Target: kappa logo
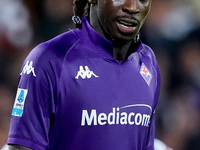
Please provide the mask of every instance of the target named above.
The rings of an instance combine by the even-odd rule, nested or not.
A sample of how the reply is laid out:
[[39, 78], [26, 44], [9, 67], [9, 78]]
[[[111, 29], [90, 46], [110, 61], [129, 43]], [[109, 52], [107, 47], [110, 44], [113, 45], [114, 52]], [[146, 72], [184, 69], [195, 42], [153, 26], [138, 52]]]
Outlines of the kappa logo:
[[24, 74], [28, 74], [27, 75], [31, 73], [32, 73], [35, 78], [36, 76], [33, 65], [33, 61], [30, 61], [28, 60], [25, 65], [21, 73], [20, 74], [20, 75]]
[[92, 71], [91, 72], [88, 66], [85, 66], [85, 70], [82, 65], [81, 67], [80, 65], [79, 70], [76, 77], [75, 78], [75, 79], [79, 79], [80, 76], [83, 80], [84, 79], [88, 78], [89, 79], [93, 76], [96, 78], [100, 77], [98, 76]]
[[142, 76], [148, 85], [149, 87], [151, 82], [152, 76], [152, 74], [151, 73], [145, 65], [143, 62], [140, 70], [141, 77]]

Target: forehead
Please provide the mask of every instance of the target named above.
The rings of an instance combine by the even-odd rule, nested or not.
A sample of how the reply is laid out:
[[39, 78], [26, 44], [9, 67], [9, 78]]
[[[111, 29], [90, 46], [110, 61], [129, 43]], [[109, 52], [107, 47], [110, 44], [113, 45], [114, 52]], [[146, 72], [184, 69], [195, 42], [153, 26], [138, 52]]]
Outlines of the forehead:
[[[137, 1], [146, 4], [144, 3], [148, 3], [148, 4], [152, 2], [152, 0], [89, 0], [89, 2], [94, 2], [92, 1], [96, 2], [105, 3], [103, 4], [108, 3], [112, 3], [113, 6], [119, 6], [129, 1], [136, 1], [137, 3]], [[132, 4], [134, 4], [133, 2]]]
[[119, 6], [123, 4], [126, 0], [109, 0], [112, 1], [113, 5], [115, 6]]

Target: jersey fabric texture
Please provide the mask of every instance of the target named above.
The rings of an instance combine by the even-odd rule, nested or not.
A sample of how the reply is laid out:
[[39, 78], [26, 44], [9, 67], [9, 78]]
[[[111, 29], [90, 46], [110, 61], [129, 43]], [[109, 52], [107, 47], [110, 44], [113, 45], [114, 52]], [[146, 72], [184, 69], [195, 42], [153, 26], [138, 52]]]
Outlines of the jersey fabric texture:
[[11, 119], [8, 144], [16, 144], [28, 147], [37, 150], [154, 150], [154, 134], [155, 130], [154, 119], [155, 110], [158, 100], [160, 85], [160, 76], [157, 62], [153, 51], [147, 46], [140, 42], [137, 50], [130, 54], [126, 60], [118, 61], [113, 58], [113, 44], [102, 37], [92, 28], [85, 17], [83, 20], [83, 25], [82, 29], [74, 29], [58, 36], [51, 40], [41, 44], [32, 50], [24, 62], [19, 80], [18, 89], [18, 93], [16, 97]]

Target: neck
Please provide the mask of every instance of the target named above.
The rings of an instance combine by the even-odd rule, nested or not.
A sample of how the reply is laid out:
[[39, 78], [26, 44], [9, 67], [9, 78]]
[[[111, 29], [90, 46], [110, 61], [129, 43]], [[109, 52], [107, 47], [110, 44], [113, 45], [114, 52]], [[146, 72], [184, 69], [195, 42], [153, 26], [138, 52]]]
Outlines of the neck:
[[126, 59], [128, 55], [132, 52], [136, 50], [135, 47], [136, 49], [138, 44], [133, 41], [124, 41], [120, 39], [115, 38], [109, 35], [106, 31], [102, 30], [103, 36], [104, 37], [108, 40], [112, 42], [114, 47], [113, 50], [113, 56], [116, 60], [120, 61]]
[[131, 42], [128, 43], [124, 45], [120, 45], [122, 46], [116, 45], [114, 43], [113, 56], [116, 60], [121, 60], [125, 59], [128, 54], [128, 52], [130, 48]]
[[[128, 58], [129, 54], [130, 55], [137, 50], [140, 44], [139, 40], [138, 42], [131, 41], [123, 45], [119, 46], [116, 46], [114, 43], [113, 55], [116, 60], [123, 60], [127, 58]], [[119, 41], [118, 43], [120, 43]]]

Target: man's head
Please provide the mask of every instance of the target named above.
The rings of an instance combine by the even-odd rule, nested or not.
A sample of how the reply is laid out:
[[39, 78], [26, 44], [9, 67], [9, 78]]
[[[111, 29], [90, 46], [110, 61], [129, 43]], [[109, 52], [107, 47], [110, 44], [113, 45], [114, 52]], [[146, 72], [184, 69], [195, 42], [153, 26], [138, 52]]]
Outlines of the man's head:
[[[109, 39], [119, 40], [126, 41], [132, 41], [136, 35], [137, 35], [145, 20], [149, 12], [151, 5], [151, 1], [153, 0], [89, 0], [89, 18], [90, 23], [97, 32], [103, 36]], [[84, 1], [87, 3], [87, 0], [81, 0]]]

